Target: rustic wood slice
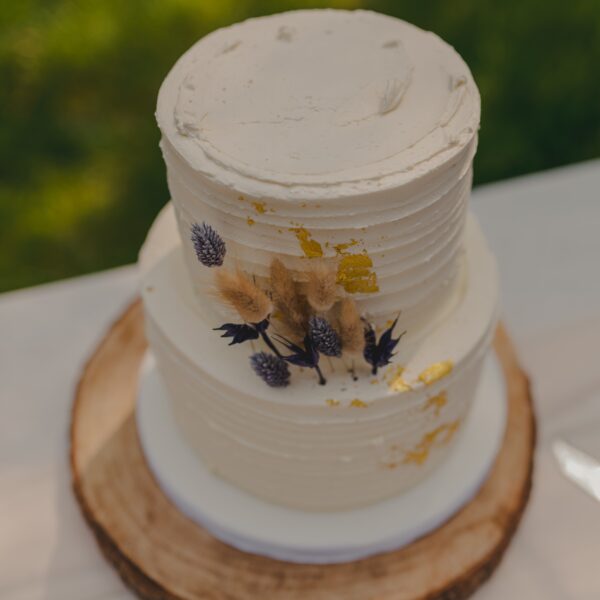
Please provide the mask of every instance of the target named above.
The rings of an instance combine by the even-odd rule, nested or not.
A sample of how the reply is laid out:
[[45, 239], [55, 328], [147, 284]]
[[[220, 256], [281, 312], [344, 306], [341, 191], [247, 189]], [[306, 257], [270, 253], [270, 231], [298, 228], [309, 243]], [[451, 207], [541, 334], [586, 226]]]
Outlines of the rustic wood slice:
[[220, 542], [176, 510], [157, 486], [144, 460], [137, 435], [134, 414], [139, 368], [146, 348], [141, 302], [136, 300], [112, 327], [85, 367], [74, 401], [71, 432], [71, 464], [75, 494], [105, 556], [116, 568], [124, 581], [140, 598], [168, 600], [212, 599], [217, 600], [284, 599], [288, 600], [371, 599], [376, 600], [465, 599], [490, 576], [505, 551], [524, 511], [531, 487], [535, 426], [528, 381], [520, 368], [506, 331], [500, 325], [493, 343], [506, 378], [508, 394], [508, 424], [504, 442], [490, 476], [474, 499], [443, 526], [403, 549], [351, 563], [326, 566], [285, 563], [241, 552]]

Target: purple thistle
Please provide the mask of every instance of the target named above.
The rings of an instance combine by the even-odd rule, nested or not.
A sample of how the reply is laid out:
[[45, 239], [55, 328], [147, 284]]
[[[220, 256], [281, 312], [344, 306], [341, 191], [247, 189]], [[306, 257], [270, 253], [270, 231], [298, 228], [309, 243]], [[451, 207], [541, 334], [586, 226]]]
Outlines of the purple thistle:
[[339, 357], [342, 353], [340, 338], [328, 321], [324, 318], [319, 316], [311, 316], [309, 320], [309, 334], [317, 350], [324, 355], [330, 357]]
[[316, 371], [320, 385], [326, 385], [326, 380], [319, 366], [319, 353], [315, 346], [311, 337], [307, 334], [303, 339], [304, 348], [298, 345], [278, 334], [275, 339], [286, 347], [292, 354], [281, 357], [287, 362], [294, 365], [302, 367], [312, 368]]
[[253, 354], [250, 358], [251, 366], [257, 375], [268, 385], [272, 387], [285, 387], [289, 384], [290, 374], [287, 363], [281, 358], [275, 355], [263, 351]]
[[229, 344], [230, 345], [239, 344], [249, 340], [259, 339], [259, 332], [256, 327], [245, 324], [226, 323], [214, 329], [216, 331], [223, 331], [222, 338], [233, 338]]
[[374, 330], [370, 323], [366, 323], [364, 333], [365, 347], [364, 345], [363, 355], [367, 363], [374, 365], [377, 361], [376, 355], [377, 345], [376, 335]]
[[365, 343], [365, 347], [363, 353], [364, 358], [372, 367], [372, 374], [376, 375], [379, 367], [383, 367], [391, 362], [391, 359], [394, 355], [394, 350], [402, 337], [407, 332], [404, 332], [396, 338], [392, 337], [394, 329], [399, 317], [396, 318], [390, 327], [384, 331], [379, 340], [377, 342], [375, 332], [370, 323], [366, 323], [364, 335]]
[[270, 338], [267, 332], [270, 322], [268, 317], [259, 323], [242, 324], [226, 323], [216, 328], [212, 329], [216, 331], [223, 331], [222, 338], [232, 338], [230, 345], [239, 344], [249, 340], [254, 340], [260, 337], [275, 355], [282, 358], [281, 354], [279, 350]]
[[201, 264], [208, 267], [222, 266], [226, 252], [226, 248], [225, 243], [219, 234], [209, 225], [203, 222], [202, 224], [194, 223], [191, 229], [191, 240], [193, 243], [196, 255]]

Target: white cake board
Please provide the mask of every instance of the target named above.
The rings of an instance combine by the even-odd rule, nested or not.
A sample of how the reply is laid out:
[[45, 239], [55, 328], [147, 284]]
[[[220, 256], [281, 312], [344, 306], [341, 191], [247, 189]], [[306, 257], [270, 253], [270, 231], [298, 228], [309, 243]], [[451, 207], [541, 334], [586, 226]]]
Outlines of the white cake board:
[[151, 471], [165, 494], [181, 512], [222, 541], [244, 551], [290, 562], [324, 564], [345, 562], [400, 548], [440, 526], [473, 498], [485, 479], [501, 446], [506, 424], [507, 403], [505, 384], [499, 364], [493, 352], [487, 358], [472, 409], [465, 423], [463, 431], [447, 459], [426, 480], [402, 495], [365, 507], [339, 512], [310, 512], [287, 508], [269, 503], [239, 489], [211, 473], [182, 439], [172, 413], [169, 400], [150, 352], [142, 369], [136, 415], [140, 442]]

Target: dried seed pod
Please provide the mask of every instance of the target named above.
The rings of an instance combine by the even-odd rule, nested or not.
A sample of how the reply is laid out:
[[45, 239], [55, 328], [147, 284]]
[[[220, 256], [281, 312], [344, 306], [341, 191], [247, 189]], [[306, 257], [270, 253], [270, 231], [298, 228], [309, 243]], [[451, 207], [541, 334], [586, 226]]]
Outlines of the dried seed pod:
[[224, 269], [219, 269], [215, 274], [215, 280], [219, 298], [230, 307], [236, 310], [242, 319], [249, 323], [259, 323], [268, 317], [273, 308], [272, 303], [268, 296], [258, 287], [241, 271], [231, 272]]
[[357, 354], [362, 352], [365, 344], [364, 335], [364, 326], [357, 309], [355, 301], [349, 297], [345, 297], [339, 302], [337, 319], [338, 323], [338, 330], [342, 344], [342, 351], [352, 354]]
[[302, 339], [304, 337], [308, 320], [308, 309], [305, 299], [299, 292], [297, 283], [294, 280], [290, 272], [280, 259], [274, 258], [271, 263], [270, 269], [271, 285], [275, 306], [277, 310], [277, 316], [284, 325], [288, 332], [296, 338]]
[[307, 273], [308, 277], [308, 283], [306, 289], [307, 300], [312, 308], [318, 312], [326, 312], [333, 306], [337, 298], [337, 292], [336, 273], [324, 263], [318, 264]]

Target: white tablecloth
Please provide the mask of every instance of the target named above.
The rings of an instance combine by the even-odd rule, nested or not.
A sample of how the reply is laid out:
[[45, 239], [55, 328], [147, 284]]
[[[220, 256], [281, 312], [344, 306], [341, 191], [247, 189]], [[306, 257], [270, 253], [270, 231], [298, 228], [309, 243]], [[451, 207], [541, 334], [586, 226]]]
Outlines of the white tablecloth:
[[[500, 264], [505, 319], [533, 381], [539, 419], [540, 435], [532, 499], [514, 541], [493, 578], [476, 595], [477, 600], [507, 600], [600, 599], [600, 505], [560, 475], [548, 446], [553, 436], [574, 424], [589, 422], [589, 400], [600, 392], [600, 160], [477, 188], [472, 202]], [[107, 326], [135, 295], [135, 268], [125, 267], [100, 274], [0, 295], [0, 598], [7, 600], [80, 600], [123, 599], [132, 597], [100, 554], [71, 494], [67, 456], [69, 408], [80, 369]]]

